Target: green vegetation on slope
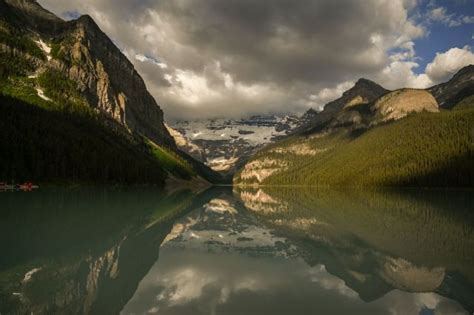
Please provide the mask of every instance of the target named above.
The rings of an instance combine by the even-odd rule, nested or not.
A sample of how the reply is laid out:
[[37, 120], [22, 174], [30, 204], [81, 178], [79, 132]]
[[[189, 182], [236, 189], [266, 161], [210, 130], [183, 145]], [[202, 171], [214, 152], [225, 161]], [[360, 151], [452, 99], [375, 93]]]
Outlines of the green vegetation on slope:
[[0, 102], [0, 164], [0, 179], [6, 181], [14, 180], [18, 181], [29, 180], [37, 182], [101, 182], [124, 183], [148, 183], [163, 184], [167, 176], [165, 170], [155, 158], [147, 151], [147, 147], [137, 142], [133, 142], [105, 128], [93, 120], [80, 116], [52, 110], [46, 110], [11, 97], [0, 95]]
[[5, 80], [13, 76], [26, 76], [28, 72], [32, 72], [34, 69], [34, 67], [24, 59], [14, 55], [0, 51], [0, 80]]
[[43, 90], [46, 96], [54, 100], [55, 104], [61, 104], [63, 110], [66, 110], [80, 112], [88, 112], [92, 111], [87, 105], [87, 103], [83, 97], [79, 93], [77, 84], [71, 80], [64, 77], [61, 73], [49, 70], [41, 73], [36, 80]]
[[474, 107], [474, 95], [473, 95], [465, 98], [454, 106], [453, 109], [454, 110], [460, 110], [472, 108]]
[[[268, 185], [323, 185], [346, 186], [474, 186], [473, 137], [474, 109], [466, 109], [449, 112], [413, 114], [402, 120], [373, 128], [360, 136], [354, 138], [348, 131], [320, 137], [311, 136], [307, 138], [296, 137], [269, 147], [257, 154], [254, 160], [272, 159], [280, 166], [279, 171], [266, 178], [261, 184]], [[299, 144], [305, 144], [318, 153], [311, 155], [299, 155], [286, 152], [278, 152], [278, 148], [285, 150]], [[241, 171], [236, 176], [236, 183], [251, 184], [252, 180], [242, 181], [240, 177]]]
[[191, 177], [196, 175], [191, 165], [175, 153], [171, 151], [157, 145], [150, 141], [148, 141], [151, 151], [154, 157], [158, 160], [165, 170], [176, 176], [180, 178], [187, 179], [191, 179]]
[[43, 52], [33, 40], [23, 32], [21, 30], [11, 27], [5, 22], [0, 20], [0, 43], [1, 43], [10, 47], [16, 49], [33, 57], [43, 60], [47, 59]]

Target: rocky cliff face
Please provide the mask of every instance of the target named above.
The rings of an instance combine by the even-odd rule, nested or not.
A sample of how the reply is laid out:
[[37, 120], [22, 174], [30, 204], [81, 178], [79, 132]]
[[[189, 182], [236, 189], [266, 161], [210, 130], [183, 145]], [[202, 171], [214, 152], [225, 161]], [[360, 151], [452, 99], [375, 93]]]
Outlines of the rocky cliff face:
[[1, 10], [0, 15], [8, 20], [17, 26], [21, 26], [30, 30], [31, 31], [39, 31], [43, 33], [55, 33], [64, 22], [62, 20], [50, 12], [43, 9], [35, 0], [2, 0], [0, 3]]
[[443, 108], [450, 109], [463, 99], [469, 96], [474, 95], [474, 65], [470, 65], [465, 67], [459, 71], [454, 75], [452, 79], [445, 83], [440, 84], [433, 87], [427, 90], [436, 98], [438, 102], [440, 107]]
[[90, 107], [112, 120], [123, 126], [131, 132], [143, 135], [158, 143], [174, 148], [175, 143], [163, 124], [163, 112], [147, 90], [144, 82], [131, 63], [104, 33], [89, 16], [82, 16], [76, 20], [68, 22], [63, 21], [44, 9], [37, 2], [30, 0], [0, 0], [0, 5], [3, 11], [0, 18], [13, 29], [20, 30], [27, 36], [37, 42], [47, 57], [42, 60], [36, 60], [36, 72], [29, 75], [36, 76], [45, 72], [55, 72], [77, 84], [77, 89]]
[[375, 111], [376, 121], [383, 121], [397, 120], [406, 117], [409, 113], [426, 111], [429, 112], [439, 112], [437, 101], [430, 93], [424, 90], [408, 89], [402, 89], [387, 94], [380, 98], [373, 107], [374, 113]]

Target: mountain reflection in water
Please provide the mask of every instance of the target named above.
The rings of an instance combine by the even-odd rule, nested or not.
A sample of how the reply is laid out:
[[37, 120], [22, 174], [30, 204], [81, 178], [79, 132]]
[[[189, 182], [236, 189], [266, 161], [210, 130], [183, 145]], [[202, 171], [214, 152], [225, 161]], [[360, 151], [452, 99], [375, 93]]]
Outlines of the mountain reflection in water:
[[26, 195], [0, 195], [1, 213], [0, 229], [2, 255], [0, 259], [0, 314], [6, 314], [204, 314], [471, 314], [474, 310], [474, 231], [473, 197], [470, 191], [326, 191], [296, 188], [292, 189], [272, 188], [243, 190], [237, 189], [216, 188], [200, 193], [184, 191], [167, 194], [151, 190], [45, 190]]

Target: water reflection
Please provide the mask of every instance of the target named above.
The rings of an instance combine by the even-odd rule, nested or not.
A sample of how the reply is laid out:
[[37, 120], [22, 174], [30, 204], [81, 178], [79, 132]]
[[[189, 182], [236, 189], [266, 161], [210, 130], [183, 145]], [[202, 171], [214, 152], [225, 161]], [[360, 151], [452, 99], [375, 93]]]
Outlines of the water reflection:
[[142, 281], [133, 297], [123, 309], [122, 314], [267, 314], [305, 314], [309, 313], [338, 314], [464, 314], [473, 309], [474, 288], [472, 284], [473, 234], [471, 209], [472, 199], [465, 193], [430, 193], [324, 192], [276, 189], [265, 191], [260, 189], [253, 191], [236, 191], [234, 197], [225, 194], [178, 220], [160, 250], [161, 257]]
[[197, 194], [185, 191], [168, 194], [145, 189], [121, 190], [49, 190], [20, 195], [0, 195], [1, 212], [0, 231], [0, 314], [9, 314], [205, 314], [471, 314], [474, 310], [474, 231], [473, 198], [471, 192], [421, 191], [383, 192], [349, 191], [323, 191], [299, 189], [277, 189], [235, 190], [220, 188]]
[[122, 189], [116, 190], [95, 188], [91, 189], [48, 189], [26, 194], [0, 194], [1, 213], [0, 228], [0, 242], [2, 253], [0, 257], [0, 314], [117, 314], [133, 294], [139, 282], [158, 258], [159, 246], [171, 229], [173, 220], [178, 215], [207, 201], [206, 197], [186, 191], [168, 194], [150, 189]]

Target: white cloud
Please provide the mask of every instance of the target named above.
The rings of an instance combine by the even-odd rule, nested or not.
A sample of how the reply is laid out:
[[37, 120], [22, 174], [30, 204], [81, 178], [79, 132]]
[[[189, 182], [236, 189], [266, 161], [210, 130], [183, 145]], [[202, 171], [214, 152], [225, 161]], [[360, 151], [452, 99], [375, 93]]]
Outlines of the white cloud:
[[432, 62], [428, 64], [425, 71], [427, 76], [435, 83], [439, 83], [447, 80], [460, 69], [465, 66], [472, 64], [474, 64], [474, 54], [471, 50], [471, 46], [465, 46], [462, 48], [452, 48], [447, 51], [443, 53], [437, 53], [436, 56]]
[[141, 62], [148, 62], [153, 64], [161, 68], [162, 69], [167, 69], [167, 64], [162, 62], [161, 62], [155, 58], [151, 57], [141, 54], [136, 54], [135, 57], [135, 59]]
[[466, 24], [473, 24], [474, 22], [474, 16], [463, 16], [462, 18], [462, 22]]
[[434, 21], [442, 22], [449, 21], [450, 17], [450, 16], [447, 15], [447, 11], [446, 8], [442, 7], [438, 7], [433, 9], [428, 13], [430, 19]]
[[422, 88], [426, 88], [432, 85], [431, 79], [425, 74], [421, 74], [417, 75], [414, 70], [419, 67], [418, 63], [411, 61], [397, 61], [392, 62], [379, 73], [376, 77], [376, 81], [386, 88], [391, 89], [396, 89], [401, 87]]
[[427, 15], [428, 21], [442, 23], [450, 27], [456, 27], [460, 26], [464, 24], [474, 24], [474, 16], [459, 15], [453, 14], [455, 13], [449, 14], [447, 13], [447, 9], [443, 7], [435, 7], [429, 11], [428, 11]]
[[466, 66], [474, 63], [474, 54], [471, 50], [471, 46], [465, 46], [462, 48], [452, 48], [445, 52], [437, 53], [435, 57], [426, 67], [424, 73], [417, 74], [415, 70], [420, 66], [415, 58], [404, 58], [397, 55], [392, 56], [392, 62], [385, 67], [379, 74], [375, 76], [375, 80], [387, 88], [392, 89], [396, 89], [401, 87], [422, 88], [427, 88], [432, 86], [449, 80], [457, 71]]

